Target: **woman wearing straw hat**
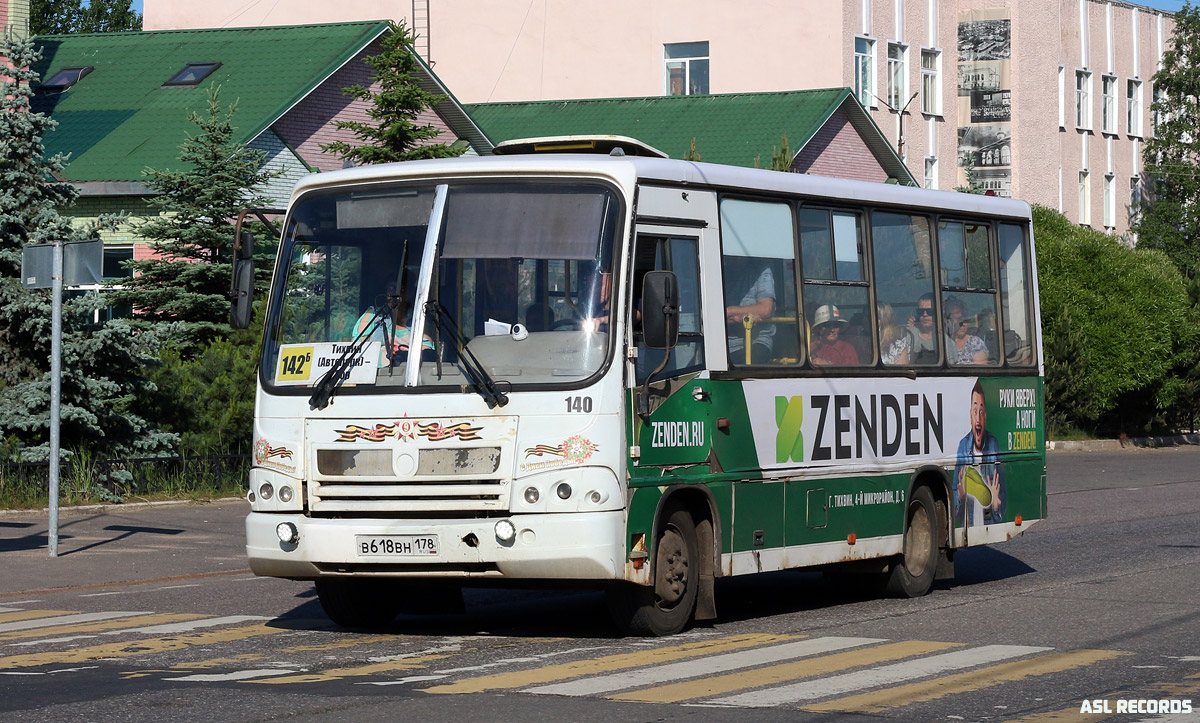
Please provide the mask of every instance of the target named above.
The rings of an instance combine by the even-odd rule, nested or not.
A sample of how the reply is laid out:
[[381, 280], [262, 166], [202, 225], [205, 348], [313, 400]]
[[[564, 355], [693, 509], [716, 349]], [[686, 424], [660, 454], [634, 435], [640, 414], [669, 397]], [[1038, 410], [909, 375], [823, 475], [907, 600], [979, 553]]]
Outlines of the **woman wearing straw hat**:
[[820, 365], [855, 366], [859, 364], [857, 352], [851, 344], [839, 338], [841, 332], [849, 322], [842, 318], [837, 307], [831, 304], [819, 306], [814, 315], [811, 354], [812, 363]]

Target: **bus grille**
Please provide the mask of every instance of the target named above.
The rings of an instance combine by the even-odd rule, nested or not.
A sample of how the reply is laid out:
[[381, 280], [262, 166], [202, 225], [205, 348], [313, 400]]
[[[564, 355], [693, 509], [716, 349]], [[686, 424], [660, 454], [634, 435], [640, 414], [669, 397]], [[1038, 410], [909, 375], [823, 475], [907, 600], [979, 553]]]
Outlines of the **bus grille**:
[[396, 483], [392, 481], [348, 483], [342, 479], [337, 482], [313, 483], [310, 493], [310, 509], [315, 512], [422, 512], [503, 510], [508, 508], [510, 486], [507, 480], [495, 479], [482, 479], [460, 480], [445, 480]]

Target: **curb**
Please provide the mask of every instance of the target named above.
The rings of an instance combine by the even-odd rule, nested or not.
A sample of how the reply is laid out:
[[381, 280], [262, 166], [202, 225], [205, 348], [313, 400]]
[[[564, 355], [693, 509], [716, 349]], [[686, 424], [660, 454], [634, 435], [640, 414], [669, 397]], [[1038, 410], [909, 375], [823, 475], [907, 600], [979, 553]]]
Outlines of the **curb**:
[[[93, 511], [110, 509], [119, 510], [134, 508], [193, 504], [200, 505], [242, 500], [244, 501], [245, 497], [227, 497], [204, 500], [170, 500], [147, 502], [121, 503], [110, 503], [70, 506], [59, 506], [60, 513], [75, 511]], [[26, 514], [49, 513], [49, 506], [40, 508], [18, 509], [0, 509], [0, 517]]]
[[1072, 441], [1047, 441], [1047, 450], [1064, 451], [1115, 451], [1125, 449], [1142, 449], [1172, 447], [1190, 445], [1200, 445], [1200, 434], [1196, 433], [1187, 434], [1133, 438], [1128, 438], [1123, 441], [1116, 439]]

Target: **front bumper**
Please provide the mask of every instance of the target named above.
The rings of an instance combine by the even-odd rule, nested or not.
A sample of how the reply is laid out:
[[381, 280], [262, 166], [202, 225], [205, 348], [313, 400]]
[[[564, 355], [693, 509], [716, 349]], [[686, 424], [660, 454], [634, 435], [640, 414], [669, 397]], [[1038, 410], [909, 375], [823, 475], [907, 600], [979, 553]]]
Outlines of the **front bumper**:
[[[499, 518], [426, 520], [342, 519], [309, 518], [299, 514], [250, 513], [246, 519], [247, 553], [251, 569], [256, 575], [300, 579], [349, 575], [424, 578], [479, 578], [525, 580], [624, 580], [625, 564], [625, 522], [623, 510], [601, 512], [515, 515], [507, 517], [517, 528], [516, 539], [505, 544], [496, 538], [495, 525]], [[439, 539], [439, 554], [435, 557], [362, 557], [357, 554], [356, 535], [406, 535], [435, 533]], [[281, 543], [276, 533], [277, 524], [290, 521], [300, 533], [296, 544]]]

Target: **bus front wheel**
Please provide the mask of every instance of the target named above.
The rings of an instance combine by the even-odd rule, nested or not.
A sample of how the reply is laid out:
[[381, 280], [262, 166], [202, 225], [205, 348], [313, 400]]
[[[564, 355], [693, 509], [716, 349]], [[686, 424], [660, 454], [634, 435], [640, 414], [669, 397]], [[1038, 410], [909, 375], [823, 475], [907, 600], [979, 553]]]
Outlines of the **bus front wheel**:
[[938, 536], [936, 526], [936, 506], [931, 492], [927, 486], [919, 486], [913, 490], [906, 512], [906, 520], [903, 544], [903, 553], [891, 567], [886, 584], [887, 594], [897, 597], [919, 597], [928, 593], [933, 583], [938, 559]]
[[643, 636], [665, 636], [679, 633], [691, 621], [696, 602], [700, 567], [698, 556], [699, 549], [694, 521], [687, 510], [675, 507], [666, 515], [655, 544], [654, 587], [627, 585], [609, 591], [608, 599], [610, 612], [615, 623], [627, 634]]
[[350, 628], [378, 628], [386, 626], [394, 620], [399, 611], [398, 596], [391, 581], [374, 579], [335, 578], [329, 579], [324, 578], [314, 581], [319, 600], [328, 617], [339, 626]]

